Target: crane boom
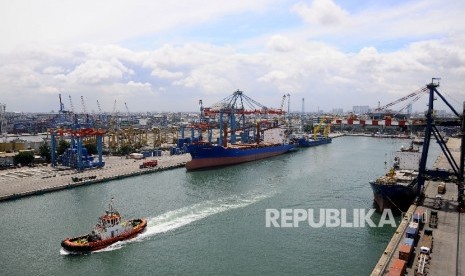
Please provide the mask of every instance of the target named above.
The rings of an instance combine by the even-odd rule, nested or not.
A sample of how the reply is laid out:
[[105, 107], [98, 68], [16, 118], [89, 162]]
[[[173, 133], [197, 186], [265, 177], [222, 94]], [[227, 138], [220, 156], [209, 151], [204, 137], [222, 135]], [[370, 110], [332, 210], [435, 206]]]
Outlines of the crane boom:
[[82, 95], [81, 97], [81, 102], [82, 106], [83, 114], [87, 114], [87, 112], [84, 99]]
[[428, 92], [426, 91], [429, 89], [425, 88], [423, 88], [421, 89], [416, 91], [408, 95], [394, 101], [390, 103], [389, 103], [384, 106], [376, 108], [375, 111], [380, 111], [392, 106], [398, 103], [406, 100], [416, 96], [422, 93]]
[[71, 95], [69, 95], [69, 98], [71, 111], [74, 115], [74, 106], [72, 100]]

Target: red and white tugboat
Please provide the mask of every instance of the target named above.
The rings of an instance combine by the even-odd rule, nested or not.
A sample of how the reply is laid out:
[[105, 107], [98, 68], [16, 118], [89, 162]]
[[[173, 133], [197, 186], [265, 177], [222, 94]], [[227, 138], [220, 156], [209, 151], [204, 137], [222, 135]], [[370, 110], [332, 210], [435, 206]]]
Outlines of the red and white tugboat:
[[132, 238], [143, 231], [147, 225], [147, 219], [135, 219], [123, 221], [121, 215], [113, 207], [111, 201], [108, 210], [99, 218], [99, 222], [95, 226], [91, 234], [86, 235], [73, 238], [68, 238], [62, 241], [61, 245], [66, 251], [80, 253], [84, 253], [102, 249], [116, 242]]

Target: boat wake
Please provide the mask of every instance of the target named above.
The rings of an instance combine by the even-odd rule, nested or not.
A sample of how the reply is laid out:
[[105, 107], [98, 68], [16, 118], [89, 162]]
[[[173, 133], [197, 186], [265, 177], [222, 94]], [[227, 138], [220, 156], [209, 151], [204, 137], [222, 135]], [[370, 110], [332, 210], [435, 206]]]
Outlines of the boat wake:
[[[260, 201], [273, 195], [273, 193], [267, 194], [263, 194], [253, 193], [255, 194], [242, 195], [232, 196], [234, 197], [221, 198], [216, 200], [206, 201], [171, 211], [165, 213], [155, 217], [148, 218], [147, 227], [143, 232], [134, 238], [128, 240], [117, 242], [103, 249], [92, 252], [95, 253], [113, 251], [121, 248], [126, 244], [145, 240], [148, 238], [158, 234], [169, 232], [194, 222], [225, 211], [241, 208]], [[61, 248], [60, 253], [62, 255], [73, 254]]]

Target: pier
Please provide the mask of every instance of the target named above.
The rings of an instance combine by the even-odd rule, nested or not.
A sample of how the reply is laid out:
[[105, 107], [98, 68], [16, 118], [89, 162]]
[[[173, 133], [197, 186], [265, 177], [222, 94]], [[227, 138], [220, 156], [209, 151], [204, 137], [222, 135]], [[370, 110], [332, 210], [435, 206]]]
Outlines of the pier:
[[[465, 275], [465, 266], [461, 265], [461, 260], [465, 251], [465, 243], [460, 241], [460, 238], [465, 236], [465, 218], [463, 213], [457, 212], [458, 203], [457, 201], [458, 193], [456, 184], [452, 182], [445, 182], [446, 186], [445, 194], [441, 194], [442, 200], [442, 206], [439, 210], [434, 209], [434, 201], [438, 192], [438, 186], [442, 181], [427, 181], [425, 188], [425, 198], [421, 207], [414, 204], [413, 203], [404, 215], [401, 222], [372, 272], [371, 275], [388, 275], [395, 259], [399, 258], [399, 251], [402, 239], [405, 237], [406, 229], [413, 215], [418, 208], [425, 208], [427, 215], [423, 229], [420, 230], [420, 234], [407, 266], [407, 275], [417, 275], [419, 264], [418, 258], [420, 254], [421, 238], [425, 235], [424, 230], [431, 229], [433, 233], [433, 244], [429, 262], [427, 263], [424, 275]], [[454, 157], [458, 158], [460, 154], [460, 139], [451, 138], [447, 144]], [[438, 168], [450, 169], [449, 163], [442, 153], [434, 163], [434, 168]], [[429, 226], [431, 211], [436, 211], [438, 215], [437, 229]]]
[[[145, 174], [152, 173], [182, 167], [184, 167], [186, 162], [190, 160], [190, 154], [156, 157], [152, 157], [141, 160], [127, 159], [123, 157], [111, 156], [105, 158], [106, 166], [102, 168], [87, 170], [80, 173], [75, 170], [67, 168], [62, 170], [53, 168], [49, 166], [45, 167], [26, 167], [19, 169], [0, 171], [0, 201], [11, 200], [33, 195], [38, 195], [49, 192], [81, 186], [88, 185]], [[148, 160], [157, 160], [158, 164], [156, 167], [139, 169], [141, 163]], [[83, 179], [82, 181], [72, 181], [73, 176]]]

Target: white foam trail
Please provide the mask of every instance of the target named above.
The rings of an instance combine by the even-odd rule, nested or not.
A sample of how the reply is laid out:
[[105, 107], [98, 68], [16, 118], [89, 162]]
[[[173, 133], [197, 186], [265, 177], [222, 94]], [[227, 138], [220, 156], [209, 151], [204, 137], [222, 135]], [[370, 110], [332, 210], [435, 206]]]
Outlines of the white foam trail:
[[[243, 196], [236, 196], [203, 202], [164, 213], [156, 217], [148, 218], [147, 227], [145, 231], [132, 239], [115, 243], [103, 249], [94, 252], [94, 253], [112, 251], [122, 248], [125, 244], [137, 241], [141, 241], [157, 234], [168, 232], [218, 213], [234, 209], [245, 207], [269, 197], [273, 195], [273, 193], [268, 194], [251, 194]], [[62, 249], [59, 254], [66, 255], [70, 253]], [[63, 250], [66, 254], [61, 254]]]

